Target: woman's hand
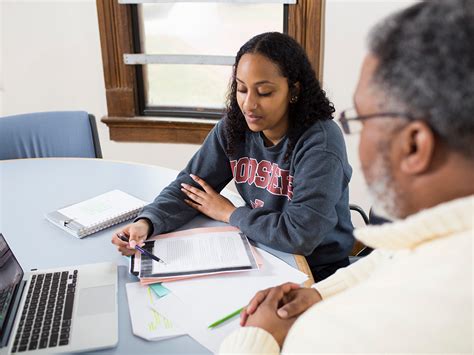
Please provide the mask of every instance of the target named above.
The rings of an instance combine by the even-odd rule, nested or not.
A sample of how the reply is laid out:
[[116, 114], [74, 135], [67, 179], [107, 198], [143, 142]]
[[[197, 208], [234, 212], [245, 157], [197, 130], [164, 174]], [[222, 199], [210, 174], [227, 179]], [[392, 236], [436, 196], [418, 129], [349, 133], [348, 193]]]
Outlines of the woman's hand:
[[184, 200], [188, 205], [194, 208], [200, 212], [213, 219], [227, 223], [229, 223], [230, 216], [236, 208], [228, 199], [218, 193], [202, 179], [197, 176], [190, 174], [191, 178], [199, 184], [204, 190], [199, 189], [187, 184], [183, 183], [180, 185], [182, 186], [181, 190], [189, 198]]
[[[149, 231], [149, 226], [147, 221], [141, 219], [126, 226], [117, 232], [113, 235], [111, 240], [112, 244], [116, 245], [119, 252], [123, 255], [133, 255], [135, 252], [135, 246], [137, 245], [141, 246], [146, 239], [148, 235]], [[129, 240], [129, 242], [124, 241], [119, 238], [119, 235], [125, 235]]]

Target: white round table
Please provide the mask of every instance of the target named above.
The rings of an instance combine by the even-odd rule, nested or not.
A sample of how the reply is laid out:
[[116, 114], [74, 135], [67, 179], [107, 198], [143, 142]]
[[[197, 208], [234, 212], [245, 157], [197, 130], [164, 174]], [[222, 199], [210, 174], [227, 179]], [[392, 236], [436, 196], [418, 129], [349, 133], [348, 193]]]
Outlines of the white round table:
[[[81, 239], [76, 238], [57, 227], [45, 219], [45, 214], [71, 204], [76, 203], [114, 189], [119, 189], [147, 201], [152, 201], [156, 195], [176, 177], [178, 171], [161, 167], [97, 159], [55, 158], [47, 159], [28, 159], [0, 161], [0, 229], [20, 263], [25, 270], [107, 261], [112, 261], [118, 263], [119, 287], [118, 297], [119, 313], [119, 342], [116, 348], [96, 352], [99, 353], [128, 354], [163, 353], [210, 353], [207, 349], [187, 336], [156, 342], [149, 342], [135, 336], [132, 332], [124, 283], [139, 281], [128, 273], [128, 258], [121, 256], [110, 242], [114, 230], [122, 225], [115, 226]], [[202, 216], [198, 216], [180, 229], [222, 224]], [[277, 252], [269, 250], [295, 267], [296, 263], [293, 255]], [[242, 203], [236, 195], [228, 191], [223, 193], [237, 204]]]

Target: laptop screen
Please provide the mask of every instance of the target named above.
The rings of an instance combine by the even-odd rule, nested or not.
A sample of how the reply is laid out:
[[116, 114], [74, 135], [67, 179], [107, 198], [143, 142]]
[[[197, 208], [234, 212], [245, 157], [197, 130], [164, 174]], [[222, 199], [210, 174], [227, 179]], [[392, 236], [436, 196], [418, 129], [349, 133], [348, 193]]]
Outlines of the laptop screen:
[[13, 298], [15, 291], [22, 280], [23, 276], [23, 271], [6, 242], [2, 234], [0, 232], [0, 338], [4, 334], [8, 312], [14, 299]]

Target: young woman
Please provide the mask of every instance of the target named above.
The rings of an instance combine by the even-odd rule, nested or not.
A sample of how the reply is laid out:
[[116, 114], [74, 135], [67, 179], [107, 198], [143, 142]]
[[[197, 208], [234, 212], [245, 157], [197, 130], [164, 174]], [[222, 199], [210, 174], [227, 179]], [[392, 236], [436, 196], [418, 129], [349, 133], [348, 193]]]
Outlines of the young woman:
[[[210, 133], [201, 147], [178, 177], [149, 205], [145, 207], [135, 221], [118, 232], [130, 236], [130, 247], [115, 234], [111, 240], [122, 254], [132, 254], [135, 243], [140, 243], [149, 236], [173, 230], [187, 222], [200, 212], [211, 218], [236, 226], [251, 239], [285, 252], [305, 255], [316, 280], [324, 279], [340, 267], [348, 265], [348, 256], [353, 244], [352, 228], [348, 202], [348, 185], [352, 170], [348, 163], [343, 137], [337, 125], [331, 120], [334, 109], [321, 88], [305, 52], [296, 41], [284, 34], [273, 32], [257, 35], [242, 46], [237, 54], [227, 101], [227, 112]], [[247, 206], [237, 208], [219, 193], [233, 179]]]

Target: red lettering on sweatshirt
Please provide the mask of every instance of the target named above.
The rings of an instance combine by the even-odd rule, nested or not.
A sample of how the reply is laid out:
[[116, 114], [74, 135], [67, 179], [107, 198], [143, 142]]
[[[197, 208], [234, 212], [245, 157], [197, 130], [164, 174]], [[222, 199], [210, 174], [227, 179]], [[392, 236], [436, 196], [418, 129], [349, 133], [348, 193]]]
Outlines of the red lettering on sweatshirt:
[[[293, 176], [290, 175], [288, 170], [284, 170], [279, 167], [278, 164], [263, 160], [259, 162], [255, 159], [246, 157], [243, 157], [238, 160], [234, 160], [230, 161], [230, 164], [234, 178], [237, 184], [246, 183], [250, 185], [255, 184], [257, 188], [265, 189], [273, 195], [284, 196], [291, 200], [293, 196]], [[251, 202], [252, 207], [261, 207], [260, 203], [255, 200], [255, 202]]]
[[249, 166], [248, 171], [249, 171], [247, 183], [250, 185], [251, 185], [255, 182], [256, 172], [258, 164], [257, 160], [252, 158], [250, 158], [249, 161]]
[[255, 179], [255, 185], [260, 188], [264, 188], [266, 189], [271, 179], [271, 171], [272, 163], [268, 161], [264, 160], [263, 160], [258, 163]]
[[264, 201], [263, 201], [259, 199], [255, 199], [255, 201], [250, 201], [251, 205], [253, 209], [258, 208], [260, 208], [264, 206]]
[[237, 183], [244, 183], [247, 181], [248, 177], [248, 166], [249, 158], [245, 157], [240, 159], [239, 160], [236, 165], [234, 176], [234, 180], [235, 179]]
[[234, 177], [235, 179], [235, 170], [237, 162], [236, 160], [232, 160], [231, 162], [230, 160], [230, 166], [232, 173], [232, 174]]
[[280, 185], [279, 178], [281, 175], [281, 170], [275, 162], [272, 166], [271, 176], [271, 180], [269, 186], [268, 184], [267, 190], [271, 193], [275, 195], [282, 195], [282, 186]]

